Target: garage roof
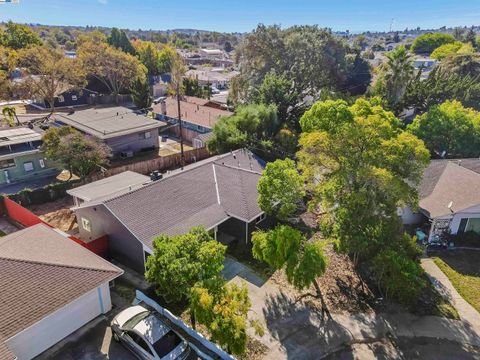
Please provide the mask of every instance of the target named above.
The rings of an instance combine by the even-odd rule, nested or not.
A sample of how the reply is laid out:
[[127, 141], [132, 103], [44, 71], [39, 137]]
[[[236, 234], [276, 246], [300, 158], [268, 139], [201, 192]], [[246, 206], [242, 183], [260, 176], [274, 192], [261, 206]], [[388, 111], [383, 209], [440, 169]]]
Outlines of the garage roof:
[[61, 233], [43, 224], [39, 224], [0, 238], [0, 325], [0, 335], [6, 339], [31, 326], [45, 317], [99, 286], [121, 275], [123, 271], [80, 245], [69, 239]]
[[99, 199], [106, 199], [110, 196], [117, 196], [130, 191], [139, 186], [151, 180], [150, 177], [131, 171], [125, 171], [125, 172], [109, 177], [78, 187], [68, 190], [67, 193], [72, 196], [76, 197], [85, 201], [93, 201]]

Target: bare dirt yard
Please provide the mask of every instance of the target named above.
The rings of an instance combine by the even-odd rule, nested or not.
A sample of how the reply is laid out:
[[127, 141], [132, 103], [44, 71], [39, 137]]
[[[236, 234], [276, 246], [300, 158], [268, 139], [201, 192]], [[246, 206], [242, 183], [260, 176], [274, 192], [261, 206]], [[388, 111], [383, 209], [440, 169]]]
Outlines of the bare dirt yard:
[[74, 213], [70, 209], [74, 205], [71, 197], [67, 197], [51, 202], [46, 203], [38, 205], [32, 205], [28, 209], [38, 216], [44, 221], [57, 228], [63, 231], [70, 233], [74, 233], [78, 226], [75, 217]]

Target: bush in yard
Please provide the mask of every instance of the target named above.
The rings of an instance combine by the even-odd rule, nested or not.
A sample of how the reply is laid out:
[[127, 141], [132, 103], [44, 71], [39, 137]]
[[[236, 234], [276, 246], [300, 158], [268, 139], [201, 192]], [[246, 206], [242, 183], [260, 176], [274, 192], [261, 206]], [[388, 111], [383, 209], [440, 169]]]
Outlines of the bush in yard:
[[413, 260], [401, 251], [389, 249], [380, 251], [377, 256], [373, 259], [372, 264], [376, 280], [379, 287], [386, 298], [393, 299], [405, 305], [410, 305], [415, 302], [426, 284], [423, 274], [425, 274], [418, 261]]
[[172, 302], [184, 300], [189, 297], [191, 288], [199, 282], [215, 278], [219, 276], [223, 268], [223, 264], [226, 247], [213, 239], [203, 227], [195, 227], [185, 234], [174, 236], [161, 235], [155, 238], [153, 242], [153, 247], [154, 253], [147, 258], [145, 278], [156, 286], [156, 293], [168, 302]]
[[246, 285], [226, 284], [223, 279], [217, 278], [199, 284], [192, 289], [190, 299], [190, 306], [196, 320], [207, 327], [212, 339], [223, 347], [230, 353], [239, 355], [245, 352], [247, 340], [247, 335], [246, 331], [248, 326], [252, 326], [258, 335], [263, 336], [263, 328], [255, 321], [248, 322], [247, 316], [251, 306]]

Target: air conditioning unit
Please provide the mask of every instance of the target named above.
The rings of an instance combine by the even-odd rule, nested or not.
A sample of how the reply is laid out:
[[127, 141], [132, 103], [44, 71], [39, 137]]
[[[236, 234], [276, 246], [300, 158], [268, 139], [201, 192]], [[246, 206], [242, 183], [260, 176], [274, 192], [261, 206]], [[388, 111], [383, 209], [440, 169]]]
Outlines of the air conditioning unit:
[[120, 154], [122, 158], [129, 158], [134, 156], [134, 152], [131, 150], [127, 151], [120, 152], [122, 153]]

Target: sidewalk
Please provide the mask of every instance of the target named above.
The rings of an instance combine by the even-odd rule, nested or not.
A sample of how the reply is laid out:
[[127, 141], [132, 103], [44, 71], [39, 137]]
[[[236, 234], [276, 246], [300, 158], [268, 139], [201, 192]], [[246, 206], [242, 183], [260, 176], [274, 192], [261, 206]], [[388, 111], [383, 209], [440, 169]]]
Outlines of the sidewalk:
[[440, 269], [431, 258], [426, 258], [421, 260], [421, 264], [433, 284], [440, 294], [448, 299], [457, 310], [462, 321], [469, 323], [476, 332], [480, 338], [480, 314], [467, 302], [461, 296], [454, 287], [448, 278]]

